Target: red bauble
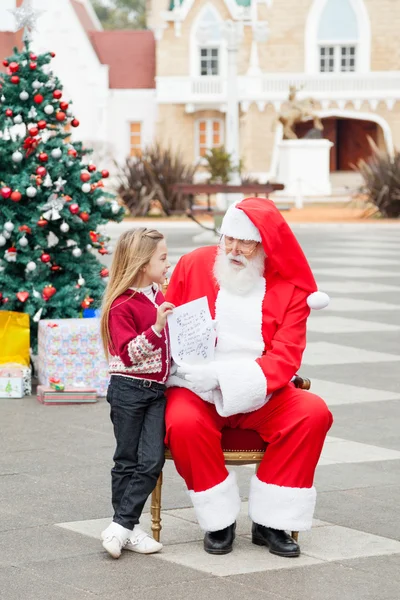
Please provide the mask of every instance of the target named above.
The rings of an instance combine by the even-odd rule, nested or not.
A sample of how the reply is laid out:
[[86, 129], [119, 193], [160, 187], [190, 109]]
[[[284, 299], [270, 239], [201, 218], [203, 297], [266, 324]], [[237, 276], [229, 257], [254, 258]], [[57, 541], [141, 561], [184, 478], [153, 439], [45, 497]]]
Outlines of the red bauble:
[[88, 213], [84, 211], [80, 213], [79, 216], [80, 217], [82, 221], [86, 222], [88, 221], [90, 217], [89, 213]]
[[16, 293], [16, 296], [19, 301], [23, 303], [27, 300], [29, 296], [29, 292], [24, 291]]
[[90, 231], [89, 235], [92, 243], [97, 243], [98, 241], [99, 235], [98, 233], [94, 231]]
[[17, 202], [19, 202], [21, 200], [22, 196], [20, 192], [16, 190], [12, 192], [10, 197], [12, 201]]
[[20, 230], [18, 231], [24, 232], [30, 234], [31, 234], [31, 228], [26, 225], [23, 225], [18, 228]]
[[87, 166], [89, 172], [93, 172], [96, 171], [96, 166], [92, 164], [89, 164], [88, 167]]
[[71, 212], [73, 214], [77, 214], [79, 211], [79, 205], [75, 203], [74, 203], [69, 206], [70, 213]]
[[37, 63], [33, 62], [31, 62], [29, 66], [31, 70], [35, 70], [37, 67]]
[[13, 111], [10, 109], [6, 109], [5, 113], [7, 117], [12, 117], [13, 115]]
[[75, 117], [71, 122], [71, 126], [75, 127], [75, 128], [79, 126], [80, 124], [79, 119], [78, 121]]
[[109, 176], [109, 171], [105, 169], [101, 171], [101, 174], [102, 178], [108, 178]]
[[36, 137], [34, 136], [38, 135], [39, 131], [38, 127], [31, 127], [28, 131], [30, 136], [32, 137]]
[[74, 157], [74, 159], [77, 155], [77, 151], [74, 148], [70, 148], [67, 153], [69, 154], [67, 155]]
[[11, 62], [9, 65], [9, 69], [12, 73], [16, 73], [19, 69], [19, 64], [15, 62]]
[[62, 96], [62, 91], [57, 89], [53, 91], [53, 97], [56, 99], [60, 99]]
[[45, 176], [47, 172], [46, 168], [42, 166], [38, 166], [36, 170], [37, 175], [39, 175], [41, 177]]
[[40, 120], [37, 125], [40, 130], [45, 129], [47, 126], [47, 124], [45, 120]]
[[66, 202], [70, 202], [72, 199], [72, 197], [68, 195], [64, 195], [63, 198], [65, 201]]
[[56, 55], [54, 52], [50, 52], [50, 55], [53, 59]]
[[52, 265], [50, 269], [50, 270], [54, 272], [62, 270], [61, 269], [61, 267], [57, 265]]
[[42, 94], [36, 94], [33, 99], [35, 103], [39, 104], [43, 102], [44, 98]]
[[60, 102], [60, 109], [64, 111], [66, 111], [68, 109], [69, 103], [64, 101]]
[[93, 298], [87, 297], [81, 302], [81, 307], [85, 309], [90, 307], [90, 304], [94, 301]]
[[48, 301], [56, 292], [57, 291], [55, 287], [51, 285], [47, 285], [43, 288], [42, 293], [42, 298], [46, 301]]
[[60, 111], [56, 113], [56, 119], [61, 122], [65, 120], [66, 119], [66, 115], [65, 112], [61, 111]]
[[100, 276], [103, 277], [108, 277], [109, 275], [109, 270], [107, 268], [103, 268], [100, 272]]
[[21, 81], [20, 80], [19, 76], [15, 75], [13, 75], [10, 79], [11, 83], [16, 84], [17, 84]]
[[48, 161], [48, 157], [47, 153], [43, 152], [39, 154], [38, 157], [41, 162], [46, 162]]
[[85, 172], [82, 172], [80, 176], [81, 181], [83, 182], [87, 182], [89, 181], [91, 177], [89, 173]]
[[49, 254], [45, 253], [43, 253], [40, 258], [43, 263], [47, 263], [50, 262], [51, 258]]
[[37, 225], [41, 227], [43, 227], [47, 225], [48, 223], [48, 221], [46, 220], [41, 216], [39, 220], [37, 221]]
[[11, 195], [12, 191], [11, 188], [7, 187], [3, 187], [0, 192], [2, 196], [4, 199], [8, 199]]
[[9, 62], [7, 60], [3, 60], [3, 64], [6, 68], [7, 67], [9, 66]]
[[30, 54], [30, 58], [32, 61], [36, 61], [37, 59], [37, 55], [33, 53]]
[[108, 254], [108, 251], [103, 247], [99, 249], [98, 252], [103, 255]]

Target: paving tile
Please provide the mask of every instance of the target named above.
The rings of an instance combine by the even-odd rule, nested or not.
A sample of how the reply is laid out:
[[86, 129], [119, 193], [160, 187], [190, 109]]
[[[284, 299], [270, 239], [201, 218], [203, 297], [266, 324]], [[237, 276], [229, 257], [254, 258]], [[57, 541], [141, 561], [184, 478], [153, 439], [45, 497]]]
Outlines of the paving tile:
[[324, 276], [322, 277], [346, 278], [361, 278], [370, 279], [386, 277], [396, 279], [400, 282], [400, 273], [397, 271], [392, 271], [380, 269], [374, 269], [349, 267], [331, 268], [318, 267], [313, 269], [313, 273], [319, 277]]
[[343, 255], [337, 253], [333, 256], [312, 256], [312, 263], [318, 264], [319, 263], [338, 265], [342, 264], [347, 266], [362, 267], [388, 266], [391, 265], [400, 266], [400, 261], [397, 257], [392, 258], [372, 256], [356, 256], [350, 252]]
[[[308, 320], [307, 328], [309, 332], [332, 333], [348, 333], [371, 332], [400, 331], [400, 325], [386, 324], [358, 319], [353, 319], [342, 317], [318, 315]], [[341, 310], [340, 306], [344, 306], [344, 304], [339, 303], [339, 309], [336, 304], [339, 299], [335, 297], [335, 301], [332, 306], [332, 310]]]
[[386, 460], [400, 460], [400, 451], [392, 450], [381, 447], [364, 444], [334, 437], [328, 436], [325, 442], [320, 459], [319, 464], [324, 466], [332, 464], [345, 463], [372, 462]]
[[37, 600], [41, 599], [62, 600], [95, 600], [98, 596], [87, 591], [74, 586], [72, 582], [68, 584], [60, 584], [49, 579], [36, 576], [27, 570], [19, 567], [12, 566], [7, 568], [0, 568], [0, 588], [5, 595], [1, 597], [5, 600]]
[[[98, 595], [107, 595], [111, 599], [116, 590], [120, 592], [125, 592], [126, 598], [135, 597], [135, 590], [136, 586], [143, 588], [149, 586], [159, 587], [189, 581], [195, 586], [195, 582], [206, 577], [205, 573], [176, 564], [172, 568], [170, 563], [157, 559], [155, 555], [140, 555], [136, 553], [125, 551], [118, 560], [114, 560], [101, 548], [94, 554], [44, 562], [31, 563], [24, 568], [37, 577], [49, 579], [61, 585], [69, 585], [72, 581], [75, 586], [81, 588]], [[67, 595], [66, 600], [70, 600]]]
[[334, 563], [327, 564], [325, 563], [288, 571], [279, 571], [238, 576], [230, 578], [231, 581], [253, 589], [253, 595], [248, 598], [257, 598], [258, 593], [264, 590], [277, 590], [278, 593], [283, 591], [286, 600], [398, 600], [398, 587], [397, 583], [387, 579], [383, 580], [374, 573], [365, 573], [347, 566], [347, 561], [342, 564]]
[[358, 312], [375, 311], [379, 314], [380, 311], [398, 311], [399, 309], [398, 305], [382, 302], [375, 302], [375, 301], [359, 299], [343, 297], [335, 297], [331, 299], [329, 306], [326, 310], [334, 312]]
[[381, 352], [364, 350], [357, 347], [344, 346], [327, 342], [318, 342], [314, 343], [308, 343], [303, 356], [302, 365], [325, 365], [359, 363], [365, 363], [396, 362], [400, 361], [400, 354], [392, 354]]
[[240, 536], [235, 539], [234, 551], [228, 555], [216, 556], [208, 554], [204, 551], [202, 543], [191, 543], [169, 546], [165, 553], [158, 555], [157, 560], [181, 565], [217, 576], [224, 577], [237, 574], [280, 569], [297, 568], [306, 565], [318, 564], [320, 560], [314, 557], [303, 555], [293, 561], [272, 555], [264, 548], [253, 545], [249, 538]]
[[400, 393], [396, 393], [384, 390], [370, 388], [348, 384], [344, 384], [313, 378], [312, 381], [312, 391], [323, 398], [329, 406], [335, 406], [351, 404], [362, 404], [372, 402], [379, 402], [391, 400], [396, 400], [400, 399]]
[[331, 279], [323, 280], [319, 279], [318, 282], [319, 289], [324, 291], [327, 293], [341, 293], [345, 294], [360, 293], [369, 293], [400, 292], [400, 285], [392, 285], [379, 282], [353, 280], [329, 280]]

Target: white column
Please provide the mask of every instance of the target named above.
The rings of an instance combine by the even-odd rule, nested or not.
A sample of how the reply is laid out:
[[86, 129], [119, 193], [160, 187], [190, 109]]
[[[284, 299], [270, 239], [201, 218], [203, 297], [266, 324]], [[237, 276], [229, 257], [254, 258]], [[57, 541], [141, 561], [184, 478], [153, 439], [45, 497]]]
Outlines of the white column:
[[[223, 24], [223, 35], [227, 44], [227, 53], [228, 57], [227, 74], [226, 132], [225, 134], [226, 138], [226, 151], [231, 155], [233, 164], [237, 165], [240, 159], [239, 136], [239, 108], [237, 84], [237, 58], [238, 50], [242, 37], [242, 24], [228, 20]], [[235, 184], [240, 183], [240, 178], [238, 173], [233, 173], [230, 183]]]

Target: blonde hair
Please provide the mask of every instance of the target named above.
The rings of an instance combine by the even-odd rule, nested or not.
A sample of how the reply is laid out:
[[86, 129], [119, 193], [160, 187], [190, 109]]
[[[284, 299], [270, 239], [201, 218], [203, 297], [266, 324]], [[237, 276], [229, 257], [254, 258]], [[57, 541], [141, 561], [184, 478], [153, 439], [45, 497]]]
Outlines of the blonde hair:
[[[116, 247], [110, 273], [109, 281], [103, 297], [100, 328], [104, 351], [107, 358], [109, 354], [109, 347], [112, 346], [112, 342], [109, 327], [109, 317], [111, 306], [115, 299], [125, 292], [132, 286], [139, 287], [143, 276], [142, 270], [150, 261], [156, 249], [157, 245], [164, 237], [160, 232], [154, 229], [141, 228], [124, 232], [119, 238]], [[136, 293], [133, 291], [132, 296]]]

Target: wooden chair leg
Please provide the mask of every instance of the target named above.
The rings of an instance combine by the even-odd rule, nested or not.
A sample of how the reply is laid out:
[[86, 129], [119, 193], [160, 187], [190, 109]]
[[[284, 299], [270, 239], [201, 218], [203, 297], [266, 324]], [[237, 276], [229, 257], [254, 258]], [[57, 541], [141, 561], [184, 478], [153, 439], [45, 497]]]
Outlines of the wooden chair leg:
[[295, 542], [298, 542], [298, 538], [299, 532], [297, 531], [292, 531], [291, 533], [291, 537], [293, 538]]
[[158, 542], [160, 541], [160, 533], [162, 528], [161, 521], [161, 499], [162, 489], [163, 473], [161, 472], [157, 481], [156, 486], [152, 493], [151, 502], [151, 519], [152, 523], [151, 528], [153, 535], [154, 539]]

